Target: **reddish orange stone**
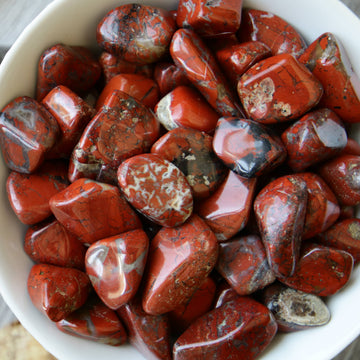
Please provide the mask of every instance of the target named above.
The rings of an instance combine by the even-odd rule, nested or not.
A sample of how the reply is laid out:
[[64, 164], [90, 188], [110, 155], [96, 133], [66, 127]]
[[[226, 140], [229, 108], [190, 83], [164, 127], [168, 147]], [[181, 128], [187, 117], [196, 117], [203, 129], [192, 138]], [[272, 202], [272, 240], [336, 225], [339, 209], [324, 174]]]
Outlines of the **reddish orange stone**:
[[217, 308], [223, 305], [227, 302], [235, 299], [239, 297], [241, 295], [238, 295], [236, 291], [232, 288], [228, 282], [224, 280], [223, 280], [218, 284], [214, 301], [214, 308]]
[[360, 145], [356, 140], [349, 138], [348, 137], [346, 146], [343, 148], [339, 155], [345, 155], [345, 154], [349, 155], [353, 155], [360, 156]]

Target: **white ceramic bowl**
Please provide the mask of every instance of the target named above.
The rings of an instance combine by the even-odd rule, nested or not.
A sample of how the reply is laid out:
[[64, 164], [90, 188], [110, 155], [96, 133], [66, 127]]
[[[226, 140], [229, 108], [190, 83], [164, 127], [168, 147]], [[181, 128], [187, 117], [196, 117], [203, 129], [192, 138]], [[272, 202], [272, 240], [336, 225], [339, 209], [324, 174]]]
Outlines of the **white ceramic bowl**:
[[[130, 346], [112, 347], [73, 337], [62, 333], [32, 305], [26, 289], [27, 277], [32, 264], [22, 249], [24, 230], [10, 209], [5, 191], [5, 182], [8, 173], [2, 161], [0, 167], [0, 290], [5, 300], [26, 329], [50, 352], [60, 360], [94, 360], [143, 359], [141, 355]], [[61, 42], [72, 45], [82, 45], [96, 47], [95, 31], [98, 21], [112, 8], [131, 1], [117, 0], [56, 0], [47, 7], [25, 30], [8, 53], [0, 67], [0, 108], [17, 96], [25, 95], [34, 96], [37, 64], [40, 55], [44, 49], [56, 43]], [[264, 360], [290, 359], [295, 360], [321, 360], [330, 359], [348, 345], [360, 332], [360, 308], [359, 304], [360, 284], [360, 270], [359, 265], [354, 271], [349, 284], [337, 294], [328, 300], [332, 316], [331, 322], [324, 327], [278, 336], [260, 358]], [[329, 31], [335, 33], [346, 48], [356, 72], [360, 75], [360, 45], [358, 39], [360, 32], [360, 20], [338, 0], [244, 0], [245, 6], [271, 11], [285, 19], [298, 29], [309, 43], [323, 33]], [[177, 4], [177, 0], [149, 0], [138, 2], [175, 10]], [[355, 137], [360, 140], [358, 132]]]

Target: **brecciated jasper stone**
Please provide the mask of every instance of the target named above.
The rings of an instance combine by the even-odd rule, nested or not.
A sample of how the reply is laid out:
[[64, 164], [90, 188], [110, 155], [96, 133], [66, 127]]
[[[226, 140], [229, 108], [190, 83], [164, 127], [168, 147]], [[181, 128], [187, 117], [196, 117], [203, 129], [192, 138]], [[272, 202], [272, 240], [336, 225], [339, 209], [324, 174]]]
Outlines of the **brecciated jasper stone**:
[[236, 291], [232, 288], [228, 282], [223, 279], [218, 284], [213, 304], [214, 304], [213, 308], [217, 308], [221, 306], [227, 302], [238, 298], [241, 295], [238, 295]]
[[332, 190], [340, 203], [342, 205], [354, 206], [360, 203], [360, 156], [348, 155], [343, 155], [330, 160], [322, 165], [319, 170], [319, 174], [326, 182]]
[[95, 290], [102, 301], [111, 309], [115, 310], [130, 300], [134, 296], [138, 289], [144, 269], [147, 257], [149, 242], [147, 235], [142, 229], [138, 229], [100, 240], [94, 243], [88, 248], [85, 259], [86, 271]]
[[347, 154], [349, 155], [353, 155], [360, 156], [360, 144], [355, 140], [348, 137], [346, 146], [343, 148], [340, 154], [343, 155]]
[[26, 96], [15, 98], [2, 109], [0, 113], [0, 146], [5, 163], [9, 169], [23, 173], [29, 173], [33, 172], [40, 166], [44, 159], [47, 152], [52, 148], [59, 134], [59, 127], [55, 119], [47, 109], [35, 100]]
[[212, 137], [200, 131], [188, 128], [175, 128], [164, 135], [153, 144], [151, 152], [171, 162], [182, 171], [186, 178], [192, 189], [193, 196], [197, 198], [204, 198], [213, 193], [223, 180], [226, 175], [226, 168], [216, 156], [212, 148]]
[[296, 119], [304, 114], [318, 103], [323, 93], [323, 89], [321, 84], [308, 69], [291, 55], [287, 54], [281, 54], [264, 59], [253, 66], [239, 79], [237, 91], [248, 118], [264, 123], [274, 123]]
[[173, 360], [198, 359], [254, 359], [267, 347], [274, 337], [277, 331], [277, 324], [274, 317], [267, 307], [248, 297], [238, 297], [237, 299], [227, 302], [222, 306], [209, 312], [194, 322], [176, 341], [173, 348]]
[[64, 85], [76, 93], [81, 94], [89, 90], [95, 85], [101, 74], [101, 69], [100, 65], [91, 52], [87, 48], [80, 46], [72, 46], [61, 44], [57, 44], [43, 51], [38, 64], [38, 70], [36, 90], [36, 97], [39, 102], [46, 96], [49, 91], [58, 85]]
[[272, 181], [262, 189], [255, 199], [254, 204], [254, 209], [258, 225], [261, 233], [261, 237], [265, 247], [269, 264], [276, 276], [289, 276], [293, 274], [297, 265], [299, 258], [301, 239], [306, 214], [307, 194], [306, 182], [296, 175], [287, 175]]
[[259, 41], [264, 43], [270, 47], [273, 54], [276, 55], [283, 53], [287, 53], [297, 57], [303, 53], [306, 47], [306, 43], [300, 34], [286, 21], [280, 17], [272, 13], [265, 11], [253, 9], [244, 9], [241, 26], [238, 32], [238, 37], [240, 42], [255, 41]]
[[10, 173], [6, 183], [7, 194], [10, 204], [16, 215], [22, 223], [29, 225], [35, 224], [48, 218], [52, 213], [49, 205], [49, 201], [51, 197], [64, 189], [68, 186], [69, 182], [67, 178], [67, 165], [64, 161], [58, 160], [56, 161], [47, 161], [35, 172], [31, 174], [23, 174], [14, 171]]
[[67, 268], [46, 264], [36, 264], [31, 269], [28, 277], [27, 284], [28, 292], [31, 300], [37, 309], [47, 316], [51, 320], [55, 322], [59, 321], [65, 318], [71, 313], [81, 307], [85, 302], [91, 290], [91, 285], [88, 276], [83, 272], [74, 268]]
[[107, 99], [106, 104], [89, 123], [74, 150], [71, 159], [69, 167], [69, 177], [70, 181], [85, 177], [104, 182], [117, 184], [116, 175], [119, 165], [126, 159], [134, 155], [143, 153], [148, 151], [153, 143], [158, 137], [160, 124], [150, 109], [131, 96], [121, 91], [117, 90], [112, 93]]
[[175, 165], [159, 156], [152, 154], [141, 154], [128, 159], [121, 164], [118, 170], [118, 177], [119, 185], [126, 198], [138, 211], [151, 220], [160, 225], [168, 227], [178, 226], [185, 222], [192, 213], [193, 207], [193, 199], [191, 189], [184, 175]]
[[329, 296], [334, 294], [346, 285], [351, 275], [354, 261], [353, 258], [348, 252], [307, 242], [303, 247], [301, 255], [295, 272], [292, 276], [284, 277], [277, 277], [281, 282], [294, 289], [320, 296]]
[[229, 241], [221, 243], [219, 247], [219, 255], [216, 267], [217, 270], [239, 295], [248, 295], [253, 293], [258, 290], [263, 288], [275, 281], [275, 276], [270, 268], [267, 260], [264, 246], [257, 235], [250, 235], [248, 236], [235, 236]]
[[78, 236], [79, 240], [86, 244], [91, 244], [98, 240], [132, 230], [141, 228], [141, 222], [134, 211], [126, 201], [119, 191], [118, 187], [107, 184], [101, 183], [88, 179], [79, 179], [65, 189], [53, 196], [50, 200], [50, 207], [57, 220], [70, 232]]
[[244, 177], [250, 178], [262, 175], [268, 172], [286, 160], [286, 153], [285, 148], [280, 139], [277, 135], [273, 134], [264, 126], [252, 120], [230, 117], [219, 118], [213, 140], [213, 148], [218, 157], [234, 172]]
[[323, 85], [324, 93], [320, 101], [320, 106], [327, 107], [333, 110], [344, 122], [356, 123], [360, 121], [360, 79], [353, 69], [345, 49], [333, 33], [324, 33], [311, 44], [299, 59], [303, 63], [307, 66]]
[[330, 311], [320, 297], [290, 288], [279, 283], [275, 283], [267, 287], [262, 294], [262, 301], [274, 315], [278, 325], [278, 330], [284, 332], [291, 332], [310, 328], [327, 324], [330, 319]]
[[44, 222], [34, 225], [27, 230], [24, 243], [24, 249], [30, 258], [37, 263], [43, 263], [66, 267], [73, 267], [84, 271], [85, 265], [85, 258], [86, 248], [77, 238], [77, 237], [70, 233], [57, 220], [51, 219]]
[[127, 61], [142, 64], [152, 63], [161, 59], [166, 54], [172, 36], [176, 29], [176, 23], [169, 11], [155, 7], [138, 4], [126, 4], [115, 8], [108, 13], [99, 23], [97, 29], [97, 41], [100, 47], [110, 53], [114, 54]]
[[207, 198], [198, 202], [196, 209], [196, 213], [203, 219], [215, 234], [219, 242], [229, 239], [244, 228], [248, 221], [252, 205], [256, 183], [256, 178], [248, 179], [240, 176], [229, 170], [228, 175], [215, 192]]
[[180, 226], [171, 228], [162, 228], [152, 240], [150, 246], [147, 268], [145, 275], [142, 304], [145, 312], [155, 315], [162, 314], [174, 310], [179, 306], [187, 302], [201, 285], [214, 267], [217, 260], [218, 252], [218, 245], [216, 237], [204, 221], [194, 214], [186, 223]]
[[212, 133], [216, 126], [219, 116], [198, 91], [188, 86], [178, 86], [162, 98], [156, 105], [155, 110], [157, 117], [161, 123], [168, 131], [178, 127], [183, 127], [190, 128], [208, 133]]
[[171, 360], [170, 333], [170, 328], [168, 314], [160, 315], [150, 315], [144, 312], [141, 303], [141, 298], [137, 296], [118, 309], [117, 312], [124, 323], [128, 332], [128, 338], [130, 343], [141, 353], [148, 359], [156, 359]]
[[222, 0], [218, 1], [196, 0], [180, 0], [178, 5], [176, 22], [179, 28], [191, 28], [202, 37], [213, 37], [224, 36], [236, 33], [240, 26], [242, 9], [242, 0]]
[[292, 169], [297, 172], [302, 171], [310, 166], [333, 157], [340, 153], [347, 143], [347, 135], [343, 124], [339, 117], [331, 109], [323, 108], [308, 113], [285, 130], [281, 137], [287, 151], [287, 162]]
[[308, 196], [307, 200], [305, 221], [303, 230], [302, 239], [308, 239], [324, 231], [332, 225], [339, 218], [340, 210], [336, 197], [323, 179], [316, 174], [308, 172], [306, 173], [300, 173], [296, 175], [306, 182]]
[[202, 94], [211, 106], [222, 116], [238, 116], [242, 114], [236, 99], [229, 86], [218, 65], [214, 56], [199, 36], [193, 30], [187, 29], [178, 29], [174, 34], [170, 46], [170, 53], [175, 64], [184, 70], [187, 76], [192, 83]]

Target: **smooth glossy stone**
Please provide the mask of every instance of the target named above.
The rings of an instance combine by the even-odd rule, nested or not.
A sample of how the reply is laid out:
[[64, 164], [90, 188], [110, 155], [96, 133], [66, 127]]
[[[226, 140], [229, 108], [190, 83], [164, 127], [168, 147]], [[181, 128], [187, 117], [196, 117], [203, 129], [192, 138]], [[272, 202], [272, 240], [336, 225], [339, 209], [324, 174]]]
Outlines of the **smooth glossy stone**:
[[218, 37], [205, 39], [204, 40], [206, 44], [213, 53], [216, 54], [216, 52], [222, 50], [222, 49], [230, 47], [234, 45], [239, 44], [236, 34], [228, 34], [230, 35]]
[[262, 295], [262, 301], [269, 309], [273, 314], [277, 322], [279, 331], [286, 332], [290, 332], [302, 330], [324, 325], [326, 325], [330, 320], [331, 315], [329, 309], [320, 297], [290, 288], [279, 283], [275, 283], [266, 288]]
[[100, 110], [102, 106], [107, 105], [107, 101], [108, 97], [112, 95], [114, 90], [119, 90], [131, 96], [147, 107], [153, 109], [159, 100], [159, 91], [157, 83], [152, 79], [140, 74], [120, 74], [113, 77], [105, 86], [99, 96], [97, 100], [96, 107], [97, 110]]
[[306, 67], [289, 54], [280, 54], [263, 60], [254, 65], [246, 72], [241, 77], [238, 83], [238, 94], [248, 118], [263, 123], [276, 123], [295, 119], [301, 116], [317, 104], [321, 97], [323, 92], [322, 85]]
[[218, 188], [212, 195], [198, 203], [196, 209], [196, 213], [205, 220], [207, 224], [215, 234], [219, 242], [229, 239], [245, 227], [249, 219], [256, 183], [256, 178], [248, 179], [240, 176], [229, 170], [228, 175]]
[[42, 101], [42, 103], [45, 107], [53, 116], [56, 120], [60, 129], [60, 135], [52, 149], [50, 151], [46, 156], [48, 158], [69, 158], [73, 149], [80, 138], [83, 131], [91, 119], [95, 114], [95, 110], [84, 100], [72, 91], [64, 86], [60, 85], [53, 89], [46, 95]]
[[236, 33], [240, 26], [242, 9], [242, 0], [222, 0], [218, 1], [196, 0], [180, 0], [177, 9], [177, 24], [179, 28], [191, 28], [202, 37], [220, 37]]
[[241, 76], [252, 66], [258, 62], [268, 57], [272, 56], [271, 49], [263, 43], [259, 41], [251, 41], [224, 47], [214, 53], [220, 66], [235, 89]]
[[349, 206], [341, 205], [340, 208], [340, 214], [338, 219], [339, 221], [342, 220], [350, 218], [354, 218], [356, 214], [355, 207], [353, 206]]
[[55, 322], [59, 321], [65, 318], [71, 313], [81, 307], [85, 302], [91, 290], [90, 280], [86, 274], [78, 269], [61, 267], [47, 264], [36, 264], [31, 269], [28, 277], [27, 284], [28, 292], [31, 300], [35, 307], [44, 314], [51, 320]]
[[127, 335], [125, 329], [116, 312], [110, 309], [106, 306], [95, 296], [91, 296], [81, 308], [73, 312], [63, 319], [56, 323], [57, 328], [63, 332], [70, 335], [105, 344], [113, 346], [118, 346], [124, 344], [127, 339]]
[[356, 140], [349, 138], [347, 138], [347, 143], [340, 153], [340, 155], [345, 155], [345, 154], [349, 155], [353, 155], [360, 156], [360, 145]]
[[32, 173], [41, 165], [46, 155], [55, 143], [59, 133], [59, 127], [54, 117], [48, 112], [44, 106], [28, 96], [24, 96], [15, 98], [2, 109], [0, 113], [0, 145], [4, 161], [7, 167], [12, 170], [23, 173]]
[[342, 205], [354, 206], [360, 203], [360, 156], [348, 155], [342, 155], [331, 160], [322, 165], [319, 169], [319, 174], [325, 181], [333, 191], [339, 202]]
[[250, 235], [246, 236], [235, 236], [229, 241], [221, 243], [219, 247], [219, 255], [216, 269], [239, 295], [249, 295], [267, 286], [275, 281], [275, 276], [270, 268], [268, 263], [264, 246], [257, 235]]
[[301, 238], [306, 214], [307, 194], [306, 182], [295, 175], [287, 175], [274, 180], [262, 189], [256, 197], [254, 203], [254, 209], [258, 225], [261, 233], [261, 237], [265, 247], [269, 264], [272, 270], [276, 276], [291, 276], [294, 272], [298, 263], [301, 243]]
[[6, 183], [6, 188], [8, 199], [13, 210], [20, 221], [25, 224], [30, 225], [35, 224], [48, 218], [52, 213], [49, 205], [49, 201], [51, 197], [64, 189], [68, 186], [69, 182], [67, 178], [67, 163], [59, 161], [47, 161], [35, 172], [31, 174], [22, 174], [14, 171], [10, 173]]
[[150, 246], [147, 268], [145, 275], [142, 302], [145, 312], [154, 315], [162, 314], [173, 310], [185, 303], [191, 298], [204, 281], [214, 267], [217, 260], [218, 252], [218, 244], [215, 236], [205, 222], [196, 215], [193, 215], [185, 224], [171, 228], [162, 228], [152, 240]]
[[242, 20], [238, 35], [240, 42], [255, 41], [261, 41], [271, 48], [273, 55], [287, 53], [297, 57], [303, 53], [306, 47], [306, 43], [300, 34], [286, 21], [280, 17], [270, 12], [253, 9], [245, 9], [243, 12]]
[[167, 130], [171, 130], [180, 127], [190, 128], [208, 133], [212, 133], [216, 126], [219, 116], [203, 97], [197, 90], [187, 86], [178, 86], [162, 98], [157, 104], [155, 108], [155, 112], [160, 122]]
[[337, 200], [334, 194], [323, 179], [316, 174], [308, 172], [296, 175], [306, 182], [308, 197], [307, 196], [306, 214], [302, 237], [303, 240], [308, 239], [324, 231], [334, 224], [338, 218], [340, 213], [340, 208]]
[[97, 41], [99, 46], [106, 51], [118, 56], [127, 61], [142, 64], [146, 64], [153, 63], [160, 60], [166, 55], [171, 38], [176, 29], [176, 24], [170, 12], [156, 7], [138, 4], [125, 4], [111, 10], [99, 23], [97, 29]]
[[105, 78], [105, 83], [107, 83], [115, 76], [121, 74], [139, 74], [151, 78], [153, 74], [153, 66], [150, 64], [141, 65], [131, 62], [126, 61], [113, 54], [103, 51], [99, 58], [99, 62], [102, 68], [103, 73]]
[[70, 232], [78, 236], [79, 240], [86, 244], [91, 244], [98, 240], [132, 230], [137, 229], [141, 227], [141, 223], [135, 212], [122, 196], [118, 188], [108, 184], [101, 183], [88, 179], [79, 179], [57, 194], [50, 199], [50, 207], [57, 220]]
[[213, 142], [213, 147], [216, 154], [224, 163], [228, 167], [237, 174], [247, 178], [251, 178], [259, 176], [269, 172], [286, 160], [286, 153], [285, 148], [278, 136], [272, 133], [263, 125], [254, 121], [246, 119], [231, 117], [224, 117], [219, 119], [214, 135]]
[[171, 162], [182, 171], [191, 187], [194, 198], [205, 198], [215, 191], [225, 177], [227, 172], [226, 168], [216, 156], [212, 148], [212, 137], [200, 131], [188, 128], [175, 128], [164, 135], [152, 145], [151, 152]]
[[217, 308], [223, 305], [227, 302], [235, 299], [239, 297], [238, 293], [231, 287], [227, 281], [223, 280], [218, 284], [215, 297], [213, 304], [214, 304], [213, 308]]
[[160, 315], [149, 315], [143, 311], [140, 297], [136, 297], [117, 310], [117, 312], [127, 328], [129, 341], [146, 359], [155, 360], [160, 359], [167, 360], [171, 360], [170, 329], [168, 314]]
[[106, 104], [89, 123], [74, 150], [71, 159], [69, 167], [69, 178], [72, 182], [80, 178], [88, 178], [108, 183], [117, 184], [117, 170], [120, 164], [126, 159], [132, 156], [149, 151], [151, 146], [159, 136], [160, 125], [154, 114], [149, 109], [134, 98], [124, 92], [117, 90], [112, 93], [107, 99]]
[[331, 110], [326, 108], [322, 108], [308, 113], [301, 118], [284, 131], [281, 137], [286, 149], [288, 155], [287, 160], [289, 166], [296, 172], [302, 171], [313, 165], [338, 155], [347, 143], [347, 134], [343, 124], [339, 117]]
[[327, 107], [333, 110], [343, 121], [353, 123], [360, 122], [360, 79], [351, 66], [347, 53], [337, 37], [331, 33], [324, 33], [319, 37], [310, 45], [299, 59], [303, 63], [307, 66], [323, 85], [324, 93], [319, 103], [323, 107]]
[[51, 219], [28, 228], [26, 232], [24, 243], [24, 249], [27, 254], [34, 262], [39, 263], [50, 264], [65, 267], [73, 267], [81, 270], [85, 270], [85, 258], [86, 248], [77, 238], [77, 237], [70, 233], [57, 220]]
[[184, 70], [188, 78], [192, 83], [202, 94], [211, 106], [222, 116], [238, 116], [242, 114], [242, 111], [237, 103], [237, 99], [230, 89], [227, 81], [222, 74], [214, 56], [202, 40], [193, 30], [187, 29], [178, 29], [173, 36], [170, 46], [170, 53], [175, 64]]
[[36, 89], [36, 97], [39, 102], [46, 96], [48, 92], [58, 85], [64, 85], [73, 91], [78, 94], [82, 94], [90, 90], [96, 83], [100, 77], [101, 73], [101, 69], [100, 65], [91, 52], [87, 48], [80, 46], [70, 46], [61, 44], [57, 44], [43, 51], [38, 64], [38, 71]]
[[322, 245], [334, 248], [341, 250], [345, 250], [353, 256], [355, 263], [358, 263], [360, 260], [360, 219], [354, 218], [350, 218], [339, 221], [325, 231], [317, 235], [316, 241]]
[[94, 243], [88, 248], [85, 259], [86, 271], [96, 292], [105, 305], [111, 309], [115, 310], [126, 303], [136, 295], [143, 274], [148, 252], [149, 242], [147, 235], [142, 229], [137, 229], [125, 233], [100, 240]]
[[320, 296], [329, 296], [334, 294], [346, 285], [351, 275], [353, 268], [353, 258], [348, 252], [307, 242], [303, 247], [301, 255], [295, 272], [292, 276], [286, 277], [277, 277], [281, 282], [290, 287], [304, 292]]
[[193, 199], [191, 189], [183, 173], [174, 165], [170, 162], [154, 154], [141, 154], [133, 157], [123, 162], [118, 169], [118, 177], [119, 185], [123, 193], [132, 206], [149, 219], [162, 226], [171, 227], [177, 226], [183, 224], [192, 213], [193, 207]]
[[245, 359], [250, 360], [254, 359], [267, 347], [274, 337], [277, 331], [277, 324], [271, 312], [263, 305], [248, 297], [240, 297], [226, 303], [222, 306], [207, 313], [192, 324], [177, 340], [174, 345], [173, 352], [173, 360], [198, 359]]

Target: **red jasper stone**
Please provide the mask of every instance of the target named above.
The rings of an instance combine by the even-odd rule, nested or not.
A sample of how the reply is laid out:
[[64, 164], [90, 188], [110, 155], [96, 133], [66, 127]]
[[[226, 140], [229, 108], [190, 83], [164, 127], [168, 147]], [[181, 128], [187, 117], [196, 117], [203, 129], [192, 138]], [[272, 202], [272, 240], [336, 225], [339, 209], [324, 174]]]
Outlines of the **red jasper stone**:
[[229, 170], [228, 175], [215, 192], [206, 199], [198, 203], [196, 209], [197, 214], [204, 219], [207, 224], [215, 234], [219, 242], [229, 239], [244, 228], [248, 221], [252, 205], [256, 183], [256, 179], [248, 179], [240, 176]]
[[347, 53], [337, 37], [331, 33], [324, 33], [311, 44], [299, 59], [303, 63], [307, 66], [322, 84], [324, 89], [324, 93], [320, 101], [320, 106], [327, 107], [334, 111], [344, 122], [356, 123], [360, 121], [360, 80], [351, 66]]
[[153, 113], [136, 99], [121, 91], [115, 91], [107, 99], [106, 104], [97, 114], [88, 125], [73, 152], [69, 167], [69, 178], [71, 182], [84, 177], [108, 183], [117, 184], [117, 170], [120, 164], [126, 159], [134, 155], [143, 153], [149, 151], [152, 144], [158, 138], [160, 126], [158, 121]]
[[25, 236], [24, 249], [28, 256], [37, 263], [42, 263], [55, 265], [65, 267], [72, 267], [84, 270], [85, 266], [85, 262], [84, 262], [86, 250], [85, 246], [75, 236], [70, 233], [56, 220], [52, 219], [33, 226], [28, 229]]
[[91, 296], [81, 308], [73, 312], [65, 318], [56, 323], [57, 328], [63, 332], [74, 336], [113, 346], [119, 346], [126, 342], [127, 336], [124, 326], [115, 312], [107, 307], [95, 296]]
[[248, 178], [256, 177], [268, 172], [285, 161], [286, 155], [285, 149], [279, 137], [272, 133], [263, 125], [251, 120], [231, 117], [219, 118], [215, 132], [213, 142], [213, 148], [218, 157], [233, 171], [239, 175]]
[[360, 156], [348, 155], [342, 155], [331, 160], [322, 165], [319, 170], [320, 176], [325, 180], [336, 196], [340, 204], [343, 205], [354, 206], [360, 203]]
[[129, 341], [136, 349], [148, 359], [156, 359], [171, 360], [170, 333], [170, 329], [169, 320], [167, 314], [161, 315], [150, 315], [144, 312], [141, 303], [140, 297], [136, 297], [117, 310], [117, 312], [127, 328]]
[[354, 218], [350, 218], [338, 222], [325, 231], [317, 235], [316, 240], [318, 242], [322, 245], [346, 251], [352, 255], [357, 264], [360, 260], [360, 219]]
[[151, 220], [160, 225], [168, 227], [172, 227], [177, 226], [185, 222], [188, 217], [192, 214], [193, 206], [193, 199], [190, 187], [183, 173], [174, 165], [170, 162], [154, 154], [141, 154], [128, 159], [121, 164], [118, 170], [118, 177], [119, 185], [126, 198], [138, 211]]
[[160, 93], [162, 97], [179, 86], [187, 86], [191, 84], [190, 80], [186, 76], [185, 71], [171, 62], [158, 62], [155, 66], [154, 72], [153, 76], [158, 85]]
[[287, 161], [289, 166], [296, 172], [302, 171], [310, 166], [333, 157], [340, 153], [342, 149], [346, 146], [347, 140], [347, 136], [346, 131], [342, 122], [336, 114], [331, 110], [324, 108], [310, 112], [297, 121], [287, 129], [281, 136], [281, 138], [286, 148], [288, 156]]
[[248, 295], [265, 287], [275, 281], [275, 276], [268, 264], [265, 249], [260, 238], [256, 235], [250, 235], [248, 236], [236, 236], [229, 241], [221, 243], [219, 247], [219, 255], [216, 267], [217, 270], [239, 295]]
[[12, 170], [23, 173], [32, 173], [40, 166], [44, 159], [46, 154], [54, 145], [59, 133], [59, 127], [54, 117], [39, 103], [35, 100], [27, 96], [23, 96], [15, 99], [6, 105], [0, 113], [0, 145], [4, 161], [7, 167]]
[[264, 43], [271, 48], [273, 55], [277, 55], [283, 53], [287, 53], [297, 57], [303, 53], [306, 47], [306, 43], [300, 34], [286, 21], [280, 17], [270, 12], [253, 9], [245, 9], [243, 13], [241, 25], [238, 34], [240, 42], [255, 41], [259, 41]]
[[149, 242], [147, 235], [142, 229], [137, 229], [125, 233], [100, 240], [94, 243], [88, 248], [85, 259], [86, 271], [96, 292], [105, 305], [114, 310], [126, 303], [134, 296], [138, 289], [144, 269], [147, 257]]
[[307, 194], [306, 182], [296, 175], [287, 175], [274, 180], [264, 187], [257, 196], [254, 202], [254, 209], [258, 225], [261, 233], [261, 237], [265, 247], [269, 264], [276, 276], [289, 276], [293, 274], [297, 265], [299, 258], [301, 239], [306, 214]]
[[34, 174], [23, 174], [16, 172], [11, 172], [7, 180], [6, 185], [7, 194], [10, 204], [16, 215], [22, 223], [30, 225], [35, 224], [47, 218], [52, 214], [50, 209], [49, 202], [51, 197], [67, 187], [69, 183], [67, 179], [67, 166], [65, 162], [61, 161], [54, 161], [50, 162], [46, 161]]
[[170, 46], [170, 52], [173, 60], [176, 65], [184, 70], [188, 78], [192, 83], [200, 92], [214, 109], [222, 116], [238, 116], [242, 114], [234, 94], [232, 94], [227, 82], [222, 74], [214, 56], [202, 40], [193, 30], [187, 29], [178, 29], [173, 36]]
[[224, 36], [219, 37], [204, 39], [206, 44], [211, 50], [215, 55], [217, 51], [219, 51], [225, 48], [230, 47], [239, 43], [236, 34], [229, 34], [229, 35], [222, 37]]
[[145, 274], [142, 304], [145, 312], [155, 315], [162, 314], [174, 310], [179, 306], [187, 302], [201, 285], [214, 267], [217, 260], [218, 252], [218, 244], [215, 236], [205, 222], [196, 215], [193, 215], [186, 223], [180, 226], [171, 228], [162, 228], [152, 240], [150, 246], [147, 270]]
[[88, 276], [83, 272], [74, 268], [67, 268], [46, 264], [36, 264], [31, 269], [28, 277], [27, 284], [28, 292], [31, 300], [37, 309], [47, 316], [51, 320], [55, 322], [59, 321], [65, 318], [71, 313], [81, 307], [85, 302], [90, 292], [91, 288], [90, 282]]
[[141, 223], [135, 212], [121, 195], [119, 189], [115, 186], [98, 182], [88, 179], [79, 179], [62, 191], [55, 195], [50, 200], [50, 207], [57, 220], [70, 232], [78, 236], [80, 241], [84, 243], [89, 244], [101, 239], [139, 228], [141, 228]]
[[353, 269], [353, 258], [348, 252], [311, 243], [306, 243], [303, 248], [296, 271], [292, 276], [286, 277], [277, 277], [281, 282], [294, 289], [320, 296], [329, 296], [334, 294], [346, 285], [349, 279]]
[[237, 90], [242, 103], [248, 118], [264, 123], [273, 123], [291, 120], [300, 117], [317, 104], [321, 97], [323, 92], [322, 85], [306, 67], [289, 54], [282, 54], [270, 57], [259, 62], [248, 70], [239, 80]]
[[236, 33], [240, 26], [242, 7], [242, 0], [222, 0], [218, 1], [196, 0], [180, 0], [177, 9], [177, 24], [179, 28], [191, 28], [202, 37], [214, 37], [223, 36]]
[[224, 280], [222, 280], [218, 285], [215, 296], [214, 303], [214, 308], [217, 308], [223, 305], [227, 302], [235, 299], [239, 297], [238, 293], [229, 285], [229, 283]]
[[45, 107], [53, 116], [59, 125], [60, 131], [60, 137], [52, 149], [47, 155], [47, 158], [69, 158], [73, 149], [80, 138], [84, 129], [91, 119], [95, 114], [95, 110], [85, 101], [72, 91], [64, 86], [60, 85], [51, 90], [44, 98], [42, 102]]
[[105, 78], [105, 82], [108, 83], [113, 77], [117, 75], [126, 73], [127, 74], [138, 74], [143, 75], [150, 78], [153, 74], [153, 66], [150, 64], [141, 65], [131, 62], [126, 61], [122, 59], [117, 56], [107, 52], [102, 52], [99, 58], [99, 62], [102, 68], [103, 73]]
[[38, 64], [38, 70], [36, 90], [36, 97], [39, 102], [46, 96], [49, 91], [58, 85], [64, 85], [76, 93], [81, 94], [91, 89], [96, 83], [100, 77], [101, 73], [101, 69], [100, 65], [91, 52], [87, 48], [80, 46], [70, 46], [61, 44], [57, 44], [43, 51]]
[[173, 360], [198, 359], [208, 359], [212, 358], [223, 359], [254, 359], [267, 347], [274, 337], [277, 331], [277, 324], [272, 314], [265, 306], [250, 298], [246, 297], [238, 297], [237, 299], [227, 302], [222, 306], [207, 313], [196, 321], [179, 337], [174, 345], [173, 352]]
[[355, 212], [355, 207], [351, 206], [347, 206], [344, 205], [340, 206], [340, 214], [338, 220], [343, 220], [348, 218], [352, 218], [356, 216], [355, 215], [356, 211]]
[[169, 11], [155, 7], [138, 4], [126, 4], [115, 8], [108, 13], [99, 23], [97, 29], [97, 41], [100, 47], [108, 52], [118, 56], [127, 61], [142, 64], [152, 63], [160, 60], [167, 52], [171, 38], [176, 29], [176, 23]]
[[162, 98], [157, 104], [155, 110], [157, 117], [161, 123], [168, 131], [178, 127], [183, 127], [190, 128], [208, 133], [212, 133], [216, 126], [219, 116], [211, 106], [206, 101], [203, 97], [197, 90], [187, 86], [178, 86]]
[[175, 128], [164, 135], [152, 145], [151, 152], [171, 162], [182, 171], [191, 187], [193, 196], [197, 198], [203, 198], [208, 196], [213, 193], [223, 180], [226, 175], [226, 168], [216, 156], [212, 149], [212, 137], [200, 131], [188, 128]]
[[114, 90], [119, 90], [131, 96], [136, 99], [144, 105], [153, 109], [159, 100], [159, 91], [157, 83], [153, 80], [143, 75], [139, 74], [120, 74], [113, 77], [106, 85], [103, 89], [99, 96], [97, 100], [96, 107], [97, 110], [100, 110], [103, 105], [108, 105], [107, 100], [113, 93]]
[[220, 66], [235, 89], [242, 74], [244, 74], [251, 66], [268, 57], [272, 56], [271, 49], [263, 43], [258, 41], [251, 41], [243, 43], [237, 44], [222, 48], [214, 53]]
[[356, 140], [349, 138], [347, 138], [347, 143], [340, 153], [340, 155], [345, 155], [345, 154], [349, 155], [353, 155], [360, 156], [360, 145]]
[[302, 239], [308, 239], [324, 231], [334, 224], [338, 218], [340, 213], [340, 208], [337, 200], [334, 194], [323, 179], [316, 174], [307, 172], [296, 175], [306, 182], [306, 184], [308, 195], [307, 200], [305, 221], [303, 230]]

